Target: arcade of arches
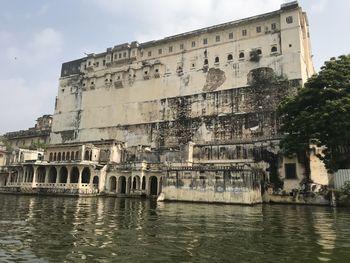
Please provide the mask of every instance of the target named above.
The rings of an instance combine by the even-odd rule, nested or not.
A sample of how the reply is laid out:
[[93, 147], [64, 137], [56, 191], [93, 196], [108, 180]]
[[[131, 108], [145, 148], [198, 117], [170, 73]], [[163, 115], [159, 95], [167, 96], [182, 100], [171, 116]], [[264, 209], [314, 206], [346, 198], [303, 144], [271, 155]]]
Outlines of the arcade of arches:
[[145, 175], [141, 176], [137, 175], [110, 175], [107, 180], [106, 186], [107, 190], [107, 193], [111, 194], [132, 195], [138, 195], [157, 196], [161, 191], [161, 186], [162, 182], [161, 175], [157, 176], [153, 175], [151, 176]]
[[90, 186], [98, 190], [99, 184], [99, 178], [98, 174], [93, 175], [91, 168], [87, 166], [43, 166], [25, 165], [21, 166], [15, 167], [10, 171], [5, 183], [6, 186], [21, 186], [44, 187], [68, 187], [74, 184], [79, 184], [86, 187]]
[[[153, 175], [138, 175], [124, 174], [116, 175], [107, 173], [106, 180], [101, 181], [99, 176], [94, 169], [85, 165], [45, 165], [23, 165], [21, 166], [13, 167], [5, 181], [5, 186], [14, 187], [48, 188], [71, 189], [96, 189], [98, 194], [99, 191], [105, 191], [109, 194], [116, 195], [122, 195], [139, 196], [143, 195], [150, 196], [155, 196], [159, 195], [161, 191], [162, 179], [161, 174]], [[98, 185], [102, 182], [102, 185]]]

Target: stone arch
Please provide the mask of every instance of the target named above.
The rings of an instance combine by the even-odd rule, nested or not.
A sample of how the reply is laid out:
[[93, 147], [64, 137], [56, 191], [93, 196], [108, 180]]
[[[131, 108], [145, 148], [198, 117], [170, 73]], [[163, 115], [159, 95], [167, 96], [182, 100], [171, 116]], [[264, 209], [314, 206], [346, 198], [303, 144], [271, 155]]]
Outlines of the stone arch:
[[89, 184], [90, 182], [91, 173], [89, 167], [85, 167], [82, 172], [82, 183], [85, 184]]
[[127, 188], [126, 189], [127, 193], [130, 193], [130, 191], [132, 184], [131, 186], [132, 181], [131, 183], [131, 177], [128, 177], [127, 180]]
[[71, 178], [70, 182], [73, 183], [78, 183], [79, 181], [79, 170], [75, 165], [73, 168], [72, 166], [71, 173]]
[[40, 183], [44, 183], [45, 181], [46, 171], [45, 167], [41, 166], [42, 167], [38, 167], [37, 170], [37, 182]]
[[91, 150], [86, 150], [84, 156], [84, 160], [91, 160], [92, 155], [91, 154]]
[[18, 171], [15, 169], [9, 171], [10, 174], [9, 179], [9, 183], [15, 183], [17, 180], [18, 175]]
[[118, 179], [119, 193], [124, 194], [126, 194], [126, 180], [125, 176], [120, 176]]
[[146, 178], [144, 175], [142, 178], [142, 182], [141, 184], [142, 186], [141, 185], [142, 190], [145, 190], [146, 188]]
[[25, 174], [25, 178], [24, 181], [27, 182], [33, 182], [34, 173], [34, 169], [33, 166], [27, 166], [25, 170], [26, 170]]
[[48, 180], [47, 182], [50, 183], [56, 183], [57, 175], [57, 171], [55, 167], [52, 167], [49, 169]]
[[132, 188], [134, 190], [139, 190], [140, 188], [140, 176], [137, 175], [133, 177]]
[[97, 188], [99, 187], [99, 178], [96, 174], [93, 178], [93, 186]]
[[67, 183], [68, 175], [68, 171], [66, 167], [61, 167], [60, 171], [59, 172], [59, 181], [57, 182], [62, 183]]
[[21, 183], [24, 181], [24, 175], [23, 168], [21, 167], [17, 167], [16, 170], [17, 171], [16, 182]]
[[109, 191], [111, 192], [115, 192], [117, 188], [116, 189], [117, 185], [117, 181], [115, 176], [111, 176], [109, 179]]
[[154, 195], [152, 196], [158, 195], [158, 178], [155, 176], [151, 176], [149, 180], [150, 180], [150, 195]]

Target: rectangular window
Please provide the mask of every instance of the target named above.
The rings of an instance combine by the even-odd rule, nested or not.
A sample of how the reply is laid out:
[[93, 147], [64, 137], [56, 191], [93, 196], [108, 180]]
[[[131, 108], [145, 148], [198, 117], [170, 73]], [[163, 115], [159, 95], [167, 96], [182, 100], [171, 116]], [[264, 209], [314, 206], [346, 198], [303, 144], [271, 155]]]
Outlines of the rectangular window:
[[158, 54], [161, 55], [162, 53], [162, 49], [158, 49]]
[[287, 18], [286, 16], [286, 23], [290, 24], [293, 23], [293, 17], [292, 16], [288, 16]]
[[261, 33], [261, 26], [257, 26], [259, 27], [256, 27], [256, 31], [257, 33]]
[[150, 51], [148, 51], [148, 55], [149, 57], [152, 56], [152, 52]]
[[173, 46], [169, 46], [169, 53], [172, 53], [173, 51]]
[[127, 54], [125, 51], [123, 54], [124, 59], [125, 57], [126, 59]]
[[217, 35], [215, 38], [216, 43], [217, 42], [220, 42], [220, 35]]
[[180, 44], [180, 50], [183, 50], [184, 48], [184, 44]]
[[242, 36], [246, 36], [247, 35], [247, 31], [248, 30], [244, 29], [242, 31]]
[[96, 62], [95, 65], [97, 67], [99, 67], [99, 62]]
[[118, 57], [120, 58], [118, 59], [122, 58], [122, 54], [120, 52]]
[[229, 34], [229, 39], [233, 39], [233, 33], [231, 31]]
[[271, 25], [271, 29], [274, 30], [276, 30], [276, 23], [272, 23]]
[[106, 62], [106, 60], [103, 60], [103, 66], [105, 66]]
[[208, 43], [208, 42], [207, 38], [204, 38], [203, 41], [203, 45], [207, 45]]
[[287, 163], [289, 164], [285, 164], [285, 178], [288, 179], [297, 179], [296, 166], [296, 164], [294, 163]]
[[194, 41], [192, 41], [191, 46], [194, 47], [196, 46], [196, 42]]

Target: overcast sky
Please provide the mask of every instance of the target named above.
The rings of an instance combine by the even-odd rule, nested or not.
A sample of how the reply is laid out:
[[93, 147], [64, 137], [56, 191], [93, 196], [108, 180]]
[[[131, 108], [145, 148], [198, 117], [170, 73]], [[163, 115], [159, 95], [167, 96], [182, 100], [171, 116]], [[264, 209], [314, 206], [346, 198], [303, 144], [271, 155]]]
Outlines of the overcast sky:
[[[142, 42], [212, 25], [279, 9], [281, 3], [288, 2], [284, 0], [99, 0], [33, 0], [29, 1], [17, 0], [0, 0], [0, 134], [10, 131], [26, 129], [34, 125], [36, 118], [44, 114], [53, 114], [61, 63], [83, 57], [84, 53], [97, 53], [105, 51], [107, 47], [135, 40]], [[302, 0], [298, 2], [308, 14], [315, 68], [319, 69], [323, 62], [333, 56], [350, 53], [350, 0]]]

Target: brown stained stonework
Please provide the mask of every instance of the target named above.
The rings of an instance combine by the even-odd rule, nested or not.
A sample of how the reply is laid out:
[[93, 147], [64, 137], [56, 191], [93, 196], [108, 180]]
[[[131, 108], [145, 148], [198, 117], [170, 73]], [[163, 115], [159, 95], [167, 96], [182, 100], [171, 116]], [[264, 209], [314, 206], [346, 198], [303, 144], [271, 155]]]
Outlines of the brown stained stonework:
[[225, 72], [219, 69], [215, 68], [210, 68], [207, 74], [206, 81], [206, 82], [203, 88], [203, 91], [214, 91], [224, 83], [226, 79]]

